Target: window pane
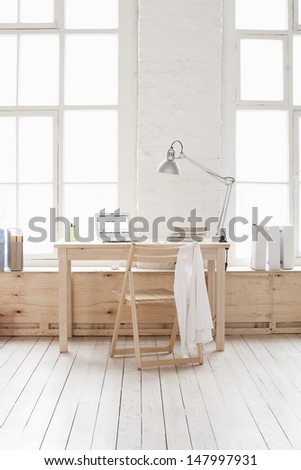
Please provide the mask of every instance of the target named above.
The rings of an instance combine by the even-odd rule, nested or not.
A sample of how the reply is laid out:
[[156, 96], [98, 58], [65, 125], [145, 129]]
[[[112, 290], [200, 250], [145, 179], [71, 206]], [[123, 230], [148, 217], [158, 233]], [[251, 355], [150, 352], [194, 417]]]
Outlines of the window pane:
[[18, 144], [19, 156], [19, 182], [52, 182], [53, 166], [53, 119], [50, 117], [43, 117], [23, 117], [19, 119], [19, 140]]
[[18, 0], [0, 0], [0, 23], [13, 23], [17, 21], [18, 17]]
[[50, 208], [53, 207], [53, 187], [49, 184], [42, 185], [38, 184], [32, 185], [24, 184], [19, 185], [19, 195], [18, 199], [19, 205], [19, 216], [18, 227], [22, 229], [24, 237], [24, 253], [52, 253], [52, 246], [49, 241], [50, 234], [48, 232], [48, 237], [46, 241], [42, 242], [27, 242], [28, 235], [29, 236], [36, 238], [40, 237], [40, 233], [29, 229], [29, 222], [32, 218], [39, 217], [45, 217], [47, 222], [35, 222], [35, 227], [41, 227], [48, 230], [49, 226], [49, 222]]
[[65, 113], [65, 139], [64, 180], [67, 182], [116, 182], [118, 177], [117, 172], [117, 154], [118, 150], [117, 119], [117, 112], [113, 111], [73, 111]]
[[241, 99], [246, 100], [283, 100], [283, 42], [278, 40], [243, 39], [240, 43], [240, 67], [241, 79], [240, 83], [241, 89]]
[[15, 227], [17, 223], [16, 220], [16, 192], [15, 185], [0, 184], [0, 202], [1, 200], [0, 209], [0, 227], [6, 229], [10, 227]]
[[57, 35], [25, 35], [20, 37], [20, 69], [19, 92], [19, 104], [24, 105], [54, 105], [58, 104], [58, 83], [59, 61], [59, 44]]
[[[298, 120], [298, 141], [299, 169], [299, 180], [301, 183], [301, 170], [300, 172], [301, 166], [301, 118], [299, 115]], [[301, 185], [299, 185], [299, 242], [298, 251], [301, 251]]]
[[299, 185], [299, 241], [298, 239], [299, 243], [298, 250], [300, 253], [301, 249], [301, 185]]
[[[236, 188], [236, 216], [245, 217], [249, 224], [244, 225], [240, 223], [236, 224], [236, 236], [240, 237], [245, 233], [248, 237], [248, 241], [241, 243], [237, 242], [235, 246], [236, 252], [237, 258], [250, 258], [251, 254], [251, 245], [252, 223], [260, 224], [264, 221], [265, 217], [272, 216], [272, 219], [268, 221], [266, 225], [284, 225], [289, 223], [288, 217], [289, 211], [289, 189], [288, 184], [243, 184], [237, 183]], [[258, 208], [258, 220], [252, 220], [252, 207]]]
[[4, 116], [5, 117], [0, 117], [0, 169], [1, 167], [0, 176], [0, 182], [11, 183], [16, 182], [16, 118]]
[[293, 41], [293, 100], [295, 105], [301, 105], [301, 36], [294, 36]]
[[65, 0], [65, 14], [66, 28], [93, 28], [97, 29], [114, 28], [118, 28], [118, 0]]
[[238, 111], [236, 118], [236, 175], [237, 179], [242, 181], [273, 182], [288, 182], [288, 132], [287, 113], [284, 111]]
[[17, 76], [17, 35], [0, 35], [0, 61], [1, 65], [0, 82], [0, 106], [12, 105], [16, 104]]
[[54, 0], [19, 0], [20, 7], [19, 10], [19, 20], [18, 17], [18, 0], [0, 0], [0, 23], [16, 23], [19, 21], [22, 23], [50, 23], [54, 21]]
[[261, 30], [266, 29], [275, 30], [279, 29], [281, 30], [287, 28], [287, 0], [236, 0], [236, 29], [256, 29]]
[[298, 144], [299, 166], [299, 181], [301, 182], [301, 148], [301, 118], [299, 115], [298, 122]]
[[50, 23], [54, 21], [54, 0], [20, 0], [20, 22], [25, 23]]
[[[117, 184], [66, 184], [64, 194], [65, 207], [64, 214], [72, 223], [74, 217], [79, 217], [80, 222], [79, 231], [81, 237], [92, 236], [92, 229], [89, 233], [89, 217], [93, 217], [93, 225], [94, 223], [94, 215], [102, 209], [112, 212], [118, 208], [118, 203]], [[95, 231], [94, 229], [93, 236], [94, 238]]]
[[118, 52], [118, 47], [117, 36], [85, 35], [81, 36], [77, 35], [68, 35], [66, 39], [65, 87], [65, 104], [117, 104], [117, 94], [118, 88], [117, 84]]

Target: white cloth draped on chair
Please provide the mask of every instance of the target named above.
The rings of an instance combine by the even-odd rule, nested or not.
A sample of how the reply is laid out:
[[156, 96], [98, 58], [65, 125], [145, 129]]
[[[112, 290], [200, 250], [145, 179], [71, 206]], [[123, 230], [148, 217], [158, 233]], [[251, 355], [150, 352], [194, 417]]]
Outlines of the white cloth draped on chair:
[[210, 306], [207, 292], [202, 254], [198, 242], [192, 242], [180, 248], [178, 254], [175, 272], [174, 289], [175, 301], [177, 310], [181, 343], [181, 349], [182, 355], [187, 355], [187, 352], [193, 352], [197, 343], [204, 344], [212, 340], [212, 331], [213, 325]]

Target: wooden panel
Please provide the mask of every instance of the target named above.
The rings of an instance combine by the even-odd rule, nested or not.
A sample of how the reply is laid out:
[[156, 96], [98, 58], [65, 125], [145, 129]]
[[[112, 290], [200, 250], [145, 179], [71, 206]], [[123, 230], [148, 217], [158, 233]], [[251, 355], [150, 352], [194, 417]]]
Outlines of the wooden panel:
[[235, 273], [227, 273], [226, 280], [226, 323], [257, 322], [272, 322], [272, 279], [269, 273], [259, 273], [255, 272], [247, 273]]
[[24, 330], [23, 334], [37, 334], [41, 335], [45, 334], [49, 334], [48, 323], [57, 321], [58, 293], [58, 286], [57, 273], [17, 273], [9, 272], [0, 274], [0, 326], [2, 326], [0, 332], [4, 334], [19, 334], [19, 329]]
[[[9, 336], [28, 335], [48, 335], [52, 336], [58, 334], [58, 273], [51, 273], [23, 272], [17, 273], [7, 272], [0, 274], [0, 334]], [[74, 327], [73, 334], [83, 335], [92, 334], [105, 336], [112, 333], [117, 308], [117, 304], [110, 292], [115, 288], [119, 288], [123, 277], [123, 272], [74, 272], [72, 276], [73, 318]], [[152, 307], [152, 316], [149, 315], [150, 306], [141, 308], [140, 320], [150, 332], [166, 334], [162, 329], [168, 328], [176, 310], [171, 306], [164, 307], [164, 312], [157, 306]], [[155, 273], [143, 272], [135, 274], [139, 281], [138, 285], [145, 286], [151, 284], [159, 288], [165, 282], [168, 288], [172, 288], [173, 274], [161, 272]], [[151, 317], [153, 324], [148, 326]]]
[[[301, 272], [289, 272], [282, 271], [278, 273], [266, 272], [226, 272], [226, 334], [242, 333], [261, 334], [301, 332]], [[53, 336], [58, 334], [58, 272], [6, 272], [0, 274], [0, 336], [21, 335], [46, 335]], [[110, 292], [120, 287], [123, 275], [121, 271], [96, 271], [92, 272], [74, 272], [72, 276], [73, 318], [73, 335], [97, 335], [106, 336], [111, 335], [117, 308], [117, 304]], [[175, 312], [174, 307], [166, 306], [163, 310], [158, 307], [142, 307], [141, 308], [141, 320], [146, 331], [165, 334]], [[138, 284], [141, 288], [151, 285], [156, 288], [164, 286], [170, 289], [173, 284], [173, 272], [137, 272]], [[150, 309], [152, 309], [152, 319], [154, 324], [150, 323]], [[125, 333], [129, 333], [126, 323], [124, 329]]]
[[71, 250], [68, 250], [68, 259], [71, 260], [127, 260], [130, 245], [124, 244], [122, 248], [117, 249], [116, 245], [113, 246], [116, 247], [112, 250], [108, 250], [107, 247], [100, 251], [99, 247], [86, 249], [80, 248], [75, 248]]
[[288, 321], [292, 322], [297, 321], [301, 321], [301, 273], [297, 272], [289, 272], [285, 273], [280, 273], [273, 276], [273, 320], [283, 322]]
[[297, 272], [282, 272], [280, 273], [274, 274], [273, 281], [273, 318], [272, 329], [273, 333], [301, 333], [301, 273]]

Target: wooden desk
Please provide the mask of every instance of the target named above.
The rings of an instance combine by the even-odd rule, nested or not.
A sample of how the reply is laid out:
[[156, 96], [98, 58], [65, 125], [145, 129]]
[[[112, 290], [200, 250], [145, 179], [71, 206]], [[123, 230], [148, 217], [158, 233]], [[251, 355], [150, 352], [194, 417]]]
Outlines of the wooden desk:
[[[71, 264], [73, 260], [127, 260], [130, 244], [128, 243], [93, 243], [64, 242], [54, 244], [58, 250], [59, 268], [59, 343], [61, 352], [68, 352], [68, 337], [72, 337], [72, 306], [71, 283]], [[208, 261], [208, 292], [215, 328], [215, 334], [216, 348], [219, 352], [224, 350], [225, 320], [225, 249], [229, 248], [229, 244], [221, 243], [212, 243], [202, 242], [200, 245], [204, 261]]]

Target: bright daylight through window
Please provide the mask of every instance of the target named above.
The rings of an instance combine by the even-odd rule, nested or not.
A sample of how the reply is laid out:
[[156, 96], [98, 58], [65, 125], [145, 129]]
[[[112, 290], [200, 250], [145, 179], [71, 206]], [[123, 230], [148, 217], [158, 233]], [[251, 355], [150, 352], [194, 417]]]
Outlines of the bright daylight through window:
[[[34, 217], [45, 217], [48, 221], [50, 208], [55, 208], [57, 216], [64, 216], [72, 220], [74, 216], [86, 219], [102, 207], [112, 211], [118, 207], [118, 78], [119, 2], [115, 0], [0, 0], [0, 59], [1, 63], [0, 86], [0, 199], [0, 228], [19, 227], [24, 232], [25, 252], [29, 257], [50, 257], [53, 252], [49, 237], [42, 243], [31, 243], [25, 242], [29, 232], [28, 221]], [[81, 235], [85, 236], [85, 223]]]
[[[228, 100], [228, 116], [231, 124], [225, 124], [227, 133], [233, 137], [227, 141], [231, 148], [232, 159], [230, 163], [235, 171], [236, 182], [232, 210], [233, 215], [245, 217], [248, 221], [252, 221], [252, 207], [258, 207], [259, 212], [258, 223], [267, 216], [274, 216], [268, 225], [282, 225], [291, 224], [295, 226], [296, 256], [301, 254], [301, 245], [300, 162], [301, 78], [301, 0], [237, 0], [226, 2], [225, 21], [229, 21], [225, 37], [226, 45], [232, 52], [232, 71], [227, 73], [231, 86], [233, 99]], [[248, 240], [235, 246], [235, 264], [247, 264], [250, 257], [251, 225], [249, 223]], [[237, 232], [237, 237], [247, 232], [247, 228], [243, 225]]]

